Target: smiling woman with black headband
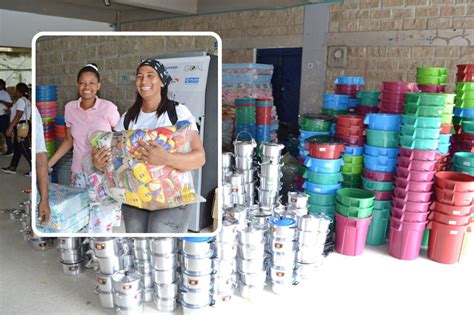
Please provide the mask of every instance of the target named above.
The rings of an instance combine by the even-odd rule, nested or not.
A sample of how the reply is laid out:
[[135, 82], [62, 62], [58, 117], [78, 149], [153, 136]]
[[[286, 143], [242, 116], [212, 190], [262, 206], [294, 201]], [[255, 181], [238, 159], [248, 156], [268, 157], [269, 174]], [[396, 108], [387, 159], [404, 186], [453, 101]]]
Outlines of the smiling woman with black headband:
[[[187, 107], [183, 105], [168, 99], [168, 87], [172, 79], [164, 67], [157, 59], [149, 59], [142, 62], [137, 69], [135, 82], [137, 93], [134, 105], [122, 116], [115, 129], [117, 131], [143, 129], [151, 129], [173, 125], [178, 121], [186, 120], [191, 122], [193, 133], [191, 143], [191, 151], [187, 153], [170, 153], [158, 144], [142, 144], [142, 162], [154, 165], [166, 165], [184, 171], [190, 171], [198, 169], [205, 164], [205, 151], [198, 133], [195, 119]], [[122, 209], [127, 233], [183, 233], [187, 231], [191, 216], [191, 209], [186, 206], [156, 211], [150, 211], [123, 204]], [[110, 161], [110, 150], [105, 148], [96, 150], [93, 154], [93, 160], [96, 167], [103, 170]]]

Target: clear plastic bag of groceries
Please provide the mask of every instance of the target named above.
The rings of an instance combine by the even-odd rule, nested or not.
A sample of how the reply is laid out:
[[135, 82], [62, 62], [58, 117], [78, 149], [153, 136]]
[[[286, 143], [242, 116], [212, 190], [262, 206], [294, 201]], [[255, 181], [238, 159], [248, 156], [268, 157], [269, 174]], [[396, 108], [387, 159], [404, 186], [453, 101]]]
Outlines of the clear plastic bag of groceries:
[[140, 148], [143, 142], [153, 142], [157, 143], [170, 153], [186, 153], [191, 151], [191, 143], [192, 131], [190, 121], [180, 121], [174, 126], [162, 127], [148, 130], [142, 129], [117, 132], [109, 132], [95, 131], [90, 138], [92, 148], [105, 146], [111, 148], [111, 162], [104, 174], [103, 182], [107, 184], [106, 194], [118, 201], [136, 207], [151, 210], [167, 209], [193, 203], [206, 201], [195, 192], [192, 174], [190, 171], [183, 171], [162, 165], [151, 165], [140, 162], [136, 159], [140, 156]]

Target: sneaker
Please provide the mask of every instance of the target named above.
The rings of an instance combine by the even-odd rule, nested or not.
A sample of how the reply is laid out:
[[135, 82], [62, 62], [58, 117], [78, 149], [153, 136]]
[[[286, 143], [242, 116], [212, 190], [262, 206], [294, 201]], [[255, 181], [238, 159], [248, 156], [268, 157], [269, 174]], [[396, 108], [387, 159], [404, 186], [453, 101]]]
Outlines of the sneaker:
[[24, 176], [29, 177], [31, 177], [31, 171], [30, 171], [26, 173], [25, 172]]
[[8, 167], [4, 167], [3, 169], [2, 167], [2, 171], [6, 173], [12, 174], [16, 174], [16, 170], [13, 170]]

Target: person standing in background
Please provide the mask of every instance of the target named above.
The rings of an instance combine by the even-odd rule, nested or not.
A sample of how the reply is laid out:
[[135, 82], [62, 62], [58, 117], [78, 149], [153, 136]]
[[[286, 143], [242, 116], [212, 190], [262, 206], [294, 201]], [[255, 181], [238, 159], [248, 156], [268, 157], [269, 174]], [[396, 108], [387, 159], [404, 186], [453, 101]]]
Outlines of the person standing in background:
[[48, 162], [47, 153], [42, 125], [42, 121], [41, 116], [36, 106], [34, 107], [35, 113], [36, 146], [35, 148], [36, 158], [36, 182], [38, 189], [40, 197], [40, 201], [38, 207], [38, 211], [39, 221], [41, 224], [45, 223], [49, 221], [50, 213], [48, 193]]
[[6, 132], [10, 123], [10, 116], [8, 110], [13, 104], [12, 100], [9, 94], [6, 90], [6, 82], [2, 79], [0, 79], [0, 132], [4, 135], [7, 147], [7, 150], [4, 155], [8, 156], [13, 154], [12, 139], [6, 135]]

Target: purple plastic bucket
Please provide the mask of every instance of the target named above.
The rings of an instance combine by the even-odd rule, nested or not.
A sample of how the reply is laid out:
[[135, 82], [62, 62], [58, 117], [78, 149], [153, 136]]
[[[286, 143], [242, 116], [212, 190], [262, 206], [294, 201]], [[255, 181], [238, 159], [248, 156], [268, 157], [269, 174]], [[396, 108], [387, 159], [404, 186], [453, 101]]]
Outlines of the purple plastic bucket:
[[427, 221], [418, 223], [402, 221], [392, 217], [390, 219], [389, 242], [389, 254], [394, 257], [403, 260], [412, 260], [418, 258], [425, 228]]
[[402, 157], [407, 157], [411, 160], [428, 161], [433, 161], [437, 160], [438, 150], [416, 150], [400, 147], [399, 151], [399, 155]]
[[418, 212], [404, 211], [403, 209], [395, 208], [397, 207], [392, 207], [391, 212], [391, 217], [392, 217], [401, 221], [406, 222], [410, 222], [419, 223], [426, 222], [430, 213], [431, 212]]
[[398, 162], [398, 166], [405, 168], [407, 168], [411, 171], [430, 172], [435, 171], [436, 160], [434, 161], [429, 161], [413, 160], [407, 157], [399, 156]]
[[336, 251], [344, 255], [351, 256], [357, 256], [361, 254], [364, 250], [369, 226], [373, 216], [363, 219], [351, 219], [340, 214], [336, 212]]
[[395, 173], [397, 178], [403, 178], [407, 180], [418, 182], [430, 182], [432, 181], [434, 177], [436, 172], [434, 171], [429, 172], [423, 171], [422, 172], [418, 171], [413, 171], [403, 167], [398, 166]]
[[404, 211], [417, 212], [428, 212], [430, 208], [431, 202], [432, 201], [426, 202], [407, 202], [402, 199], [394, 197], [393, 196], [392, 202], [392, 206]]
[[419, 192], [431, 192], [433, 188], [434, 183], [430, 181], [431, 182], [424, 182], [410, 181], [405, 179], [401, 177], [396, 177], [395, 180], [395, 187], [398, 187], [408, 191]]
[[399, 198], [405, 201], [416, 202], [425, 203], [431, 201], [431, 198], [433, 193], [431, 192], [417, 192], [407, 191], [401, 188], [395, 187], [393, 191], [393, 196], [397, 198]]

